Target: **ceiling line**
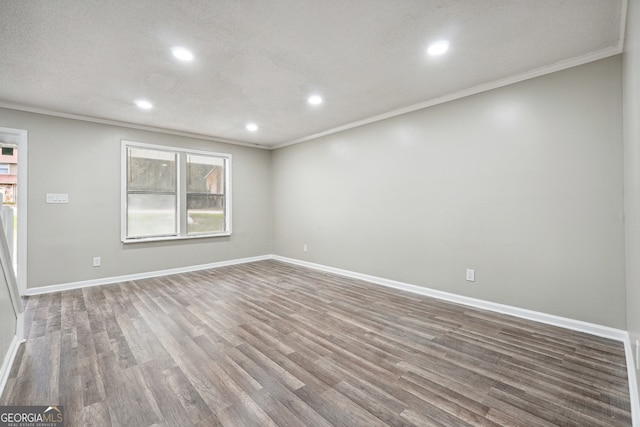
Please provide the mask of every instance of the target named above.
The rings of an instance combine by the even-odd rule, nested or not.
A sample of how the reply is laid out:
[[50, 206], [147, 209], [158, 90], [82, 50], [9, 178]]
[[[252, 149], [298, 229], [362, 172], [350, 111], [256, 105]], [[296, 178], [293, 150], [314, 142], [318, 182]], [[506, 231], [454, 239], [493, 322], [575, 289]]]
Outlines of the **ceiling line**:
[[606, 48], [583, 56], [561, 61], [557, 63], [491, 82], [478, 85], [455, 93], [394, 110], [340, 126], [291, 141], [271, 146], [226, 139], [217, 137], [146, 125], [140, 125], [122, 121], [92, 117], [37, 108], [22, 105], [0, 102], [0, 108], [4, 108], [52, 116], [123, 127], [187, 137], [215, 142], [261, 149], [273, 150], [297, 144], [376, 122], [458, 99], [517, 83], [526, 80], [599, 60], [622, 53], [624, 44], [620, 42], [618, 46]]
[[433, 106], [502, 87], [570, 68], [616, 55], [622, 53], [622, 45], [606, 48], [583, 56], [561, 61], [557, 63], [532, 70], [487, 83], [482, 84], [447, 95], [419, 103], [393, 110], [388, 112], [350, 123], [288, 142], [270, 147], [276, 149], [308, 141], [357, 127], [376, 122]]
[[134, 129], [187, 137], [215, 142], [269, 150], [274, 148], [274, 147], [253, 143], [232, 140], [206, 135], [146, 125], [142, 125], [121, 121], [67, 113], [37, 108], [16, 104], [8, 103], [0, 101], [0, 108], [4, 108], [14, 110], [46, 115], [95, 123], [124, 127]]

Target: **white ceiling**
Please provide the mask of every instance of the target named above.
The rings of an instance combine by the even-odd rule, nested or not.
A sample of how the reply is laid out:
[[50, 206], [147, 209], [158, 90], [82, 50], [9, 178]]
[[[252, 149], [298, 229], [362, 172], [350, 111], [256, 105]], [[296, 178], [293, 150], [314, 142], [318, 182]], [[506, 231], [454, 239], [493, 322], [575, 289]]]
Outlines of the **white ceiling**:
[[[0, 0], [0, 106], [121, 122], [207, 136], [215, 139], [273, 147], [292, 143], [500, 85], [612, 55], [621, 53], [626, 0], [169, 0]], [[451, 49], [442, 57], [429, 57], [425, 50], [432, 41], [449, 39]], [[173, 59], [170, 48], [183, 45], [194, 53], [196, 59], [186, 64]], [[155, 104], [153, 110], [141, 111], [132, 101], [143, 97]], [[314, 92], [323, 95], [324, 103], [313, 108], [305, 100]], [[260, 129], [252, 134], [244, 128], [247, 122], [255, 122]]]

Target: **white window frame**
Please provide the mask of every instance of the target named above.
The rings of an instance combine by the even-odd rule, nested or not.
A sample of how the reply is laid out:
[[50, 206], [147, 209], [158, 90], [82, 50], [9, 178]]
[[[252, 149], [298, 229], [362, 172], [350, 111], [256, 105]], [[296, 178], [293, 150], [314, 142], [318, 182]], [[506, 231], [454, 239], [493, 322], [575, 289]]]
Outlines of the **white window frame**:
[[[163, 145], [144, 143], [126, 140], [121, 140], [121, 242], [126, 243], [133, 243], [159, 241], [209, 238], [213, 237], [228, 236], [232, 235], [232, 223], [231, 170], [232, 158], [231, 154]], [[178, 155], [176, 180], [177, 192], [177, 216], [176, 233], [171, 235], [128, 238], [127, 233], [128, 202], [127, 191], [127, 151], [128, 147], [156, 150], [174, 153]], [[220, 232], [192, 234], [187, 235], [187, 210], [186, 201], [187, 197], [186, 174], [186, 161], [187, 155], [198, 155], [218, 157], [225, 159], [225, 167], [224, 186], [225, 190], [224, 203], [225, 230]]]
[[6, 166], [7, 171], [8, 172], [4, 173], [1, 171], [0, 170], [0, 174], [6, 175], [10, 175], [11, 173], [11, 165], [7, 163], [0, 163], [0, 167]]

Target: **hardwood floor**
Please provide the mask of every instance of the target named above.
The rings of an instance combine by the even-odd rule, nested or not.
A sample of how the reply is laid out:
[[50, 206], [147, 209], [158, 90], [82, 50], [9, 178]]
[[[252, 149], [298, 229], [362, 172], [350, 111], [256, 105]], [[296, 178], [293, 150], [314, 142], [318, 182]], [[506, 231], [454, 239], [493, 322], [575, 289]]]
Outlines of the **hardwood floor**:
[[631, 426], [629, 397], [623, 344], [614, 341], [393, 290], [363, 282], [274, 261], [261, 262], [31, 297], [27, 301], [27, 342], [20, 350], [0, 403], [4, 405], [64, 405], [67, 426], [274, 426], [353, 426], [400, 425], [487, 426]]

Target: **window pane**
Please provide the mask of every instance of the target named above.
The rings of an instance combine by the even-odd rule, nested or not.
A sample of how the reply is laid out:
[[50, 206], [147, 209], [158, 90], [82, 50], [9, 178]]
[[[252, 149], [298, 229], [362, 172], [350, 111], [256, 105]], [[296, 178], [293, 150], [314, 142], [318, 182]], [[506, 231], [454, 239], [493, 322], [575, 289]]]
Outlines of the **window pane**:
[[176, 195], [142, 194], [128, 194], [128, 201], [127, 236], [131, 238], [150, 236], [169, 235], [175, 235], [177, 231], [176, 228]]
[[207, 156], [187, 155], [187, 192], [192, 193], [224, 194], [224, 175], [225, 159], [217, 157]]
[[220, 232], [225, 230], [224, 206], [224, 197], [219, 195], [208, 194], [199, 194], [191, 193], [187, 195], [187, 224], [188, 234], [208, 233], [215, 232]]
[[176, 193], [176, 153], [163, 151], [129, 147], [128, 152], [128, 191], [165, 192]]
[[225, 218], [224, 214], [225, 196], [225, 159], [211, 156], [187, 155], [187, 230], [188, 234], [208, 233], [225, 231]]
[[127, 234], [129, 238], [173, 235], [177, 234], [177, 178], [176, 167], [177, 153], [133, 147], [128, 147], [127, 189], [128, 193]]

